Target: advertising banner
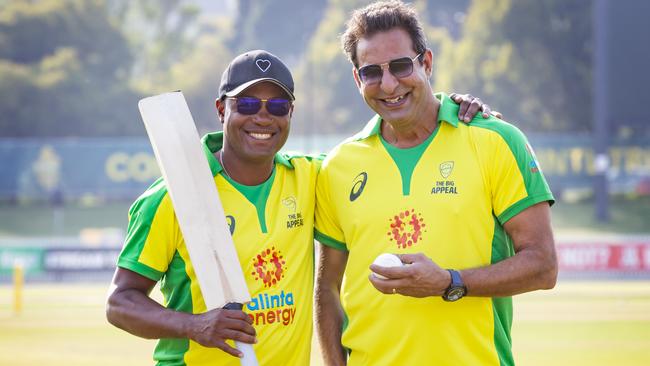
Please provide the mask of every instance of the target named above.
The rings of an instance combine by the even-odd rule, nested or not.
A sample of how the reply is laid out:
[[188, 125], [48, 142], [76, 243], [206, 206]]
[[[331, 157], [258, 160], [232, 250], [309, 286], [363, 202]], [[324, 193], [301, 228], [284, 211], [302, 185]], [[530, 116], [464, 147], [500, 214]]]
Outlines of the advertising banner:
[[[144, 138], [87, 139], [0, 139], [0, 165], [3, 173], [0, 177], [0, 199], [36, 199], [53, 201], [91, 196], [109, 200], [114, 199], [133, 200], [160, 176], [159, 170], [148, 140]], [[529, 138], [541, 167], [554, 191], [577, 187], [590, 187], [595, 173], [595, 157], [590, 136], [561, 135], [530, 135]], [[609, 152], [608, 178], [612, 192], [626, 192], [635, 191], [642, 194], [650, 194], [650, 144], [640, 139], [629, 139], [612, 142]], [[315, 137], [291, 136], [284, 150], [302, 150], [308, 152], [327, 151], [346, 136], [324, 136]]]
[[110, 272], [114, 271], [120, 250], [116, 248], [45, 248], [43, 256], [43, 269], [48, 272], [101, 272], [106, 271]]
[[0, 247], [0, 276], [11, 276], [16, 265], [22, 266], [23, 270], [26, 275], [40, 274], [43, 270], [42, 264], [43, 262], [43, 248], [35, 247]]
[[560, 271], [565, 272], [595, 271], [638, 272], [650, 272], [650, 243], [606, 243], [600, 244], [564, 243], [556, 247], [557, 251], [559, 267]]

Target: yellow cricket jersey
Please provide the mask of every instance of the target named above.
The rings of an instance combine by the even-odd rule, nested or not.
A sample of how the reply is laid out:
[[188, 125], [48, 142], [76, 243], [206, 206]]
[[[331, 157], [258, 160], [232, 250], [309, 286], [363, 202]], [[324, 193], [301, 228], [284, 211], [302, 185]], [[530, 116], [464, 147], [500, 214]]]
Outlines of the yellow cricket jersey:
[[[258, 344], [254, 345], [260, 365], [309, 365], [312, 328], [312, 297], [314, 264], [313, 243], [314, 191], [320, 160], [304, 156], [276, 155], [274, 172], [267, 182], [255, 187], [241, 186], [220, 173], [223, 169], [213, 154], [222, 148], [223, 136], [221, 132], [207, 135], [203, 138], [204, 147], [253, 301], [244, 306], [244, 310], [251, 318], [257, 332]], [[160, 281], [166, 308], [189, 313], [201, 313], [207, 310], [164, 183], [160, 178], [132, 205], [126, 242], [118, 260], [118, 266], [134, 271], [155, 281]], [[158, 365], [240, 365], [239, 360], [216, 348], [207, 348], [187, 339], [160, 339], [153, 355]]]
[[503, 227], [504, 223], [530, 205], [554, 200], [526, 138], [517, 128], [493, 117], [485, 120], [478, 116], [469, 126], [457, 120], [458, 107], [447, 95], [436, 95], [441, 101], [438, 127], [428, 140], [411, 149], [399, 149], [383, 141], [380, 132], [381, 119], [376, 115], [362, 132], [337, 146], [323, 162], [317, 184], [316, 239], [325, 245], [350, 252], [340, 294], [346, 317], [341, 343], [350, 350], [349, 365], [512, 365], [511, 340], [512, 298], [466, 297], [457, 302], [447, 303], [439, 297], [419, 298], [385, 295], [376, 290], [368, 280], [370, 263], [381, 253], [423, 253], [443, 268], [461, 269], [490, 265], [513, 255], [513, 246]]

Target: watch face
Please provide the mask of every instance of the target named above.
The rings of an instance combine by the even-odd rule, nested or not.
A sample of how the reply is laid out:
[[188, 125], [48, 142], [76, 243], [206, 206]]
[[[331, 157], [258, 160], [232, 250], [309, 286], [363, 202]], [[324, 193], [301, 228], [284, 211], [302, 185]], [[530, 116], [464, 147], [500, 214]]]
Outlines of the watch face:
[[456, 301], [463, 297], [465, 294], [465, 289], [462, 287], [455, 287], [450, 289], [446, 295], [447, 302], [448, 301]]

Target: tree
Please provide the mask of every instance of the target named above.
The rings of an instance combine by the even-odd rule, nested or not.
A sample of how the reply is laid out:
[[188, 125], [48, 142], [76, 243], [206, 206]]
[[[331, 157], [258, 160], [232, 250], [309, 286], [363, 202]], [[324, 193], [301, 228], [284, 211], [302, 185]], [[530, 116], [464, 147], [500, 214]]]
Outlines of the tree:
[[134, 134], [143, 132], [141, 125], [132, 123], [138, 119], [135, 104], [137, 96], [128, 89], [129, 72], [133, 59], [126, 40], [109, 18], [104, 1], [58, 0], [44, 0], [35, 3], [31, 1], [11, 1], [0, 12], [0, 108], [3, 112], [0, 116], [0, 133], [4, 136], [84, 136]]
[[327, 0], [298, 1], [294, 0], [265, 0], [261, 1], [239, 0], [235, 27], [238, 31], [230, 42], [230, 47], [236, 55], [247, 50], [263, 48], [270, 51], [284, 60], [291, 63], [303, 54], [323, 14]]
[[367, 5], [367, 1], [357, 0], [330, 0], [320, 23], [310, 42], [305, 55], [296, 72], [297, 97], [304, 97], [304, 102], [298, 99], [294, 121], [298, 131], [305, 134], [322, 133], [351, 133], [360, 130], [373, 114], [360, 96], [352, 76], [352, 65], [347, 59], [341, 47], [340, 35], [345, 29], [346, 22], [353, 9]]
[[198, 7], [188, 0], [148, 0], [136, 2], [125, 0], [114, 0], [112, 11], [118, 19], [129, 40], [136, 58], [132, 74], [131, 86], [145, 96], [175, 90], [183, 91], [199, 129], [202, 133], [220, 129], [214, 103], [222, 73], [233, 56], [227, 45], [235, 33], [232, 19], [225, 15], [215, 14], [208, 16], [201, 14]]
[[[352, 75], [352, 66], [342, 50], [340, 36], [346, 28], [346, 23], [353, 11], [370, 3], [366, 0], [330, 0], [319, 24], [309, 44], [304, 57], [296, 71], [298, 101], [294, 121], [294, 131], [304, 134], [323, 133], [349, 134], [359, 131], [374, 113], [365, 103], [354, 82]], [[413, 2], [426, 32], [438, 42], [432, 45], [437, 54], [439, 44], [453, 42], [448, 33], [440, 28], [431, 28], [428, 24], [428, 19], [444, 19], [447, 14], [454, 12], [463, 12], [467, 4], [466, 0], [452, 4], [420, 0]], [[307, 101], [302, 103], [301, 96]]]
[[471, 91], [502, 111], [506, 117], [526, 130], [547, 131], [589, 131], [591, 124], [591, 74], [592, 40], [591, 2], [580, 0], [548, 0], [543, 2], [532, 0], [485, 0], [472, 2], [463, 29], [463, 37], [457, 42], [447, 42], [441, 49], [440, 56], [437, 60], [436, 89], [441, 90]]
[[231, 35], [231, 23], [229, 19], [221, 18], [216, 18], [202, 22], [202, 31], [194, 43], [192, 52], [182, 60], [171, 66], [169, 79], [173, 81], [174, 89], [181, 89], [186, 97], [199, 131], [203, 133], [210, 132], [221, 129], [216, 110], [215, 103], [222, 73], [234, 56], [226, 46], [226, 41]]
[[421, 20], [424, 22], [436, 27], [447, 29], [450, 34], [455, 38], [459, 35], [463, 22], [467, 8], [471, 0], [456, 0], [452, 1], [442, 0], [430, 0], [428, 1], [419, 1], [424, 4], [419, 5], [425, 9], [419, 13], [423, 15]]
[[187, 0], [143, 0], [139, 1], [119, 0], [112, 0], [111, 5], [111, 12], [119, 23], [122, 30], [129, 41], [130, 46], [136, 56], [131, 74], [132, 78], [131, 83], [134, 89], [143, 94], [151, 94], [159, 91], [174, 88], [175, 81], [171, 77], [170, 69], [176, 64], [182, 61], [192, 53], [201, 31], [198, 19], [200, 14], [199, 8]]

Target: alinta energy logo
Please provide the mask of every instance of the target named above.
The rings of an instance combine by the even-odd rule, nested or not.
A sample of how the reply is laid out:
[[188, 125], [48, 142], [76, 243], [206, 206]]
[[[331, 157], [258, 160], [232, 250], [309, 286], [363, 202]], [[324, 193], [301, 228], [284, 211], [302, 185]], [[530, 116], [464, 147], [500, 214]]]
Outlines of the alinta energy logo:
[[272, 247], [264, 250], [260, 253], [252, 260], [253, 264], [253, 270], [251, 273], [256, 280], [261, 280], [266, 288], [274, 287], [285, 275], [286, 269], [286, 261], [280, 251]]
[[398, 248], [406, 248], [416, 244], [421, 240], [424, 232], [426, 232], [426, 225], [420, 213], [416, 213], [414, 209], [408, 209], [410, 210], [405, 210], [395, 215], [389, 220], [390, 224], [387, 234], [391, 241], [396, 243]]
[[246, 308], [249, 316], [255, 326], [266, 325], [272, 325], [276, 324], [286, 326], [292, 324], [295, 318], [296, 308], [294, 301], [294, 294], [284, 286], [280, 291], [274, 290], [284, 277], [287, 270], [287, 264], [285, 259], [281, 252], [274, 247], [262, 250], [252, 261], [252, 267], [251, 274], [254, 276], [255, 280], [262, 281], [264, 289], [253, 295], [251, 301], [246, 304]]

